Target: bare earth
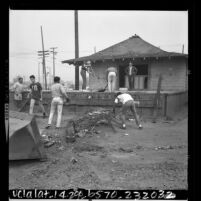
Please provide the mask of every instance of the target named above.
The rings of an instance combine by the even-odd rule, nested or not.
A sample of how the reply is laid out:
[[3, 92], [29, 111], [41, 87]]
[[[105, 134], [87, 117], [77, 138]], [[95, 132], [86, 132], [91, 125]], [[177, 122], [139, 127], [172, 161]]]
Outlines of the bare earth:
[[43, 134], [51, 135], [56, 142], [52, 147], [45, 148], [48, 158], [47, 160], [42, 162], [37, 160], [25, 161], [13, 161], [9, 163], [9, 189], [20, 188], [30, 189], [30, 188], [53, 189], [86, 188], [84, 189], [179, 189], [187, 189], [187, 158], [188, 154], [187, 149], [187, 115], [183, 113], [174, 121], [165, 122], [161, 119], [155, 123], [151, 123], [151, 121], [143, 121], [143, 130], [138, 130], [134, 121], [128, 121], [128, 125], [126, 130], [115, 127], [117, 132], [115, 134], [110, 127], [104, 126], [98, 126], [99, 134], [89, 135], [79, 138], [73, 143], [66, 143], [65, 138], [65, 127], [69, 119], [74, 116], [63, 117], [62, 124], [62, 128], [58, 131], [53, 128], [49, 130], [43, 130], [47, 123], [47, 119], [37, 118], [38, 125]]

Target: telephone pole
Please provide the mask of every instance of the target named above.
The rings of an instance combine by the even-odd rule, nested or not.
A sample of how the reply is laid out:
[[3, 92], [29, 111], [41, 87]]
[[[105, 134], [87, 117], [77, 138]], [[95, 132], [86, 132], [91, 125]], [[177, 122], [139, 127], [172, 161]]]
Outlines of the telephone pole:
[[182, 54], [184, 54], [184, 43], [182, 46]]
[[[45, 84], [44, 80], [45, 82], [46, 72], [46, 67], [44, 70], [44, 63], [43, 65], [44, 61], [44, 58], [48, 56], [49, 56], [49, 51], [47, 50], [45, 51], [37, 51], [38, 53], [38, 57], [39, 55], [38, 59], [42, 59], [42, 62], [41, 63], [43, 67], [42, 70], [42, 78], [43, 86], [44, 88], [44, 82]], [[46, 83], [47, 85], [47, 80]]]
[[41, 27], [41, 33], [42, 43], [42, 47], [43, 61], [43, 71], [45, 82], [45, 88], [47, 91], [47, 85], [46, 72], [45, 58], [45, 54], [44, 47], [43, 35], [42, 26]]
[[55, 49], [58, 47], [53, 47], [49, 49], [53, 49], [50, 51], [53, 55], [53, 79], [54, 81], [55, 73], [55, 54], [56, 56], [57, 52], [55, 52]]
[[38, 82], [40, 82], [40, 62], [38, 62]]
[[[78, 30], [78, 12], [76, 9], [74, 13], [75, 27], [75, 58], [79, 58], [79, 45]], [[75, 90], [79, 90], [79, 67], [76, 63], [75, 66]]]

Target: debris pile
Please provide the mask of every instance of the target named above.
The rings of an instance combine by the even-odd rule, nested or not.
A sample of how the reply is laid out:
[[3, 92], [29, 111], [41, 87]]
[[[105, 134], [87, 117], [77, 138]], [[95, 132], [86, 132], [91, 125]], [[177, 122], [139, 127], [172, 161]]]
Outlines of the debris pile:
[[63, 151], [65, 149], [64, 146], [63, 146], [59, 135], [56, 133], [53, 135], [51, 135], [47, 133], [44, 134], [44, 133], [40, 136], [42, 137], [42, 141], [44, 145], [45, 148], [48, 148], [54, 146], [52, 145], [56, 145], [57, 148], [61, 151]]
[[79, 118], [70, 120], [67, 125], [66, 132], [66, 142], [74, 142], [77, 136], [81, 138], [88, 134], [89, 135], [98, 134], [101, 132], [97, 130], [96, 127], [102, 124], [109, 125], [113, 130], [115, 133], [115, 130], [111, 122], [114, 117], [113, 116], [112, 112], [109, 110], [100, 109], [100, 110], [93, 111], [86, 114]]

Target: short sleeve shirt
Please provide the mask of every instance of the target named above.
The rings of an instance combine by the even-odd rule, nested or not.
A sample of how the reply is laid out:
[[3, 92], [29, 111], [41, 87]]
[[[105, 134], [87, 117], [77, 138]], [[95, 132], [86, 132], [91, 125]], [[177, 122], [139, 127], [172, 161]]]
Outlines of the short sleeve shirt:
[[126, 94], [121, 94], [118, 96], [117, 97], [115, 100], [115, 103], [119, 103], [120, 102], [124, 104], [128, 101], [133, 100], [132, 96], [129, 94], [128, 94], [124, 93]]
[[36, 83], [34, 83], [30, 84], [31, 92], [31, 98], [34, 99], [39, 100], [41, 97], [41, 93], [42, 87], [40, 83], [38, 82]]

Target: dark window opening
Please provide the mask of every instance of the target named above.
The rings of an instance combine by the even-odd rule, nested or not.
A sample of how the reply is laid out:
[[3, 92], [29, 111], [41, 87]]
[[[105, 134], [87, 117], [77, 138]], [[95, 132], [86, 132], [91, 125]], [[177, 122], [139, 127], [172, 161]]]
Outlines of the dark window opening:
[[[148, 89], [148, 65], [135, 65], [134, 63], [134, 65], [137, 69], [137, 74], [135, 75], [134, 84], [134, 89], [138, 89], [142, 90], [144, 89]], [[121, 66], [119, 66], [119, 88], [129, 88], [128, 81], [128, 77], [126, 75], [125, 71], [127, 67], [128, 66], [123, 65]]]

